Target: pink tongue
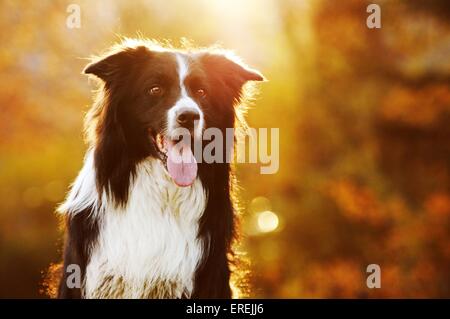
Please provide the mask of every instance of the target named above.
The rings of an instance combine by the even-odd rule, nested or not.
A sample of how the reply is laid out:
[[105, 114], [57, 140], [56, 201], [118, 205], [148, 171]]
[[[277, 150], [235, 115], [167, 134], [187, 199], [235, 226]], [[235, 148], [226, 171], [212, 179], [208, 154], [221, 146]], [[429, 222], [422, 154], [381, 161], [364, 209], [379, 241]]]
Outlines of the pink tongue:
[[181, 142], [175, 144], [171, 141], [166, 141], [167, 153], [167, 167], [169, 174], [174, 181], [178, 186], [189, 186], [195, 181], [197, 174], [197, 163], [190, 146], [185, 144]]

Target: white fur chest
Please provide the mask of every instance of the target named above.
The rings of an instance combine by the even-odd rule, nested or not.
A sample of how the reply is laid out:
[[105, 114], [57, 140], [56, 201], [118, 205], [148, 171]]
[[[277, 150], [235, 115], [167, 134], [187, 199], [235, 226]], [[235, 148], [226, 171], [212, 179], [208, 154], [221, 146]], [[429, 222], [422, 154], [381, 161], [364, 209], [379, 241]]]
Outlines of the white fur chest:
[[[206, 195], [199, 179], [189, 187], [178, 187], [171, 180], [161, 162], [157, 160], [146, 160], [138, 166], [136, 177], [132, 183], [126, 208], [116, 208], [108, 201], [97, 208], [96, 216], [99, 220], [99, 234], [97, 242], [93, 247], [90, 261], [87, 267], [84, 285], [84, 297], [89, 298], [178, 298], [192, 294], [195, 271], [203, 254], [203, 244], [198, 238], [198, 222], [206, 207]], [[84, 171], [89, 171], [85, 166], [78, 179], [84, 178], [84, 181], [77, 180], [71, 192], [76, 191], [77, 185], [82, 189], [89, 185], [94, 185], [91, 174]], [[96, 198], [86, 192], [86, 198], [69, 198], [64, 205], [66, 209], [77, 205], [76, 201], [86, 203], [90, 202]], [[90, 165], [88, 155], [85, 165]]]

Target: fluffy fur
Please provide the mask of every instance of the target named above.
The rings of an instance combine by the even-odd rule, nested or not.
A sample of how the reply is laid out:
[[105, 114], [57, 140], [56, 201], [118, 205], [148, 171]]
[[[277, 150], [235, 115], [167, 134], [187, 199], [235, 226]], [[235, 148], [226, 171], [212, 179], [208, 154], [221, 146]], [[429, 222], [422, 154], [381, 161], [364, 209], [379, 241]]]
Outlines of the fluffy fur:
[[[65, 217], [66, 235], [63, 267], [57, 295], [61, 298], [230, 298], [230, 259], [233, 254], [232, 243], [236, 233], [236, 210], [233, 201], [233, 177], [229, 163], [198, 163], [198, 177], [187, 187], [177, 187], [167, 170], [165, 159], [156, 141], [160, 135], [169, 138], [177, 125], [176, 116], [186, 108], [199, 113], [199, 123], [192, 129], [195, 136], [199, 136], [206, 127], [215, 127], [223, 130], [234, 127], [244, 95], [243, 85], [248, 81], [261, 81], [264, 77], [224, 51], [200, 49], [177, 50], [161, 46], [149, 41], [127, 40], [88, 65], [84, 72], [99, 78], [100, 90], [86, 121], [89, 147], [84, 164], [65, 201], [57, 210]], [[78, 264], [81, 270], [82, 283], [80, 288], [68, 288], [66, 282], [69, 273], [64, 270], [71, 264]], [[157, 96], [148, 90], [156, 85], [159, 89]]]

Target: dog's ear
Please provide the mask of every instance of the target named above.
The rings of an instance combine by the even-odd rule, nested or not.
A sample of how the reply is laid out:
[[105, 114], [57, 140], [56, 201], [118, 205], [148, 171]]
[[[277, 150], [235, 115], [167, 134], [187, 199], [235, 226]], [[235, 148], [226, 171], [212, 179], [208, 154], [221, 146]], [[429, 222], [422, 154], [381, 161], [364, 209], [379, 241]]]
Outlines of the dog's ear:
[[244, 90], [244, 84], [250, 81], [266, 81], [265, 77], [259, 72], [248, 67], [235, 56], [219, 53], [204, 53], [199, 59], [208, 77], [208, 79], [211, 84], [210, 88], [211, 94], [216, 96], [216, 101], [220, 101], [224, 105], [230, 105], [235, 106], [239, 104], [244, 97], [248, 97], [252, 94], [252, 90]]
[[145, 46], [141, 46], [136, 48], [127, 48], [115, 51], [115, 52], [106, 54], [104, 57], [98, 58], [94, 61], [88, 64], [83, 71], [83, 74], [92, 74], [106, 82], [110, 80], [124, 67], [131, 68], [133, 64], [137, 63], [144, 58], [148, 56], [151, 52]]
[[228, 84], [234, 86], [240, 87], [248, 81], [264, 81], [266, 80], [262, 74], [258, 71], [250, 68], [247, 66], [236, 57], [228, 54], [205, 54], [201, 59], [206, 67], [206, 69], [212, 71], [215, 77], [219, 77]]

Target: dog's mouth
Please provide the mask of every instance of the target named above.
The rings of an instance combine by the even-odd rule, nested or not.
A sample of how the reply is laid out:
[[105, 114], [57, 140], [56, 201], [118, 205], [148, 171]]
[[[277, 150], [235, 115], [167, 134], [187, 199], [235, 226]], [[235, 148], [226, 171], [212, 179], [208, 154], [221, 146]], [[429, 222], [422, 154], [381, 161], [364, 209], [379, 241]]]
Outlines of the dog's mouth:
[[180, 138], [182, 137], [171, 138], [158, 132], [157, 134], [152, 134], [153, 139], [161, 159], [164, 163], [168, 173], [176, 185], [183, 187], [189, 186], [193, 184], [197, 176], [198, 166], [191, 145], [193, 145], [191, 138]]

